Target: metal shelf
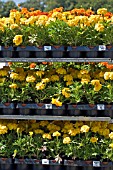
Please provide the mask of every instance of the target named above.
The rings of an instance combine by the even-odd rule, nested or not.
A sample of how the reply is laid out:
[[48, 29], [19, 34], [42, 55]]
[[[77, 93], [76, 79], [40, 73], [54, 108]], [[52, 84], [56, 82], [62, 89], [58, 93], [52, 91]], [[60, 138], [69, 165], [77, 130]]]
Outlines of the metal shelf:
[[60, 120], [64, 121], [62, 120], [66, 121], [64, 120], [69, 121], [106, 121], [110, 122], [111, 120], [111, 118], [109, 117], [92, 117], [76, 116], [54, 116], [38, 115], [39, 116], [35, 115], [31, 116], [32, 115], [0, 115], [0, 119], [12, 119], [23, 120], [27, 120], [25, 119], [30, 120]]
[[112, 62], [111, 58], [0, 58], [0, 62]]

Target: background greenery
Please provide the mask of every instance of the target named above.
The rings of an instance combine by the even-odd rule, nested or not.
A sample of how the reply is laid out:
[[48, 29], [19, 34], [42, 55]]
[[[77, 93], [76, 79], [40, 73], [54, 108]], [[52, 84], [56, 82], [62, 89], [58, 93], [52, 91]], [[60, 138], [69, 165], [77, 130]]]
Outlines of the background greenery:
[[[32, 7], [36, 10], [37, 9], [39, 9], [43, 11], [49, 11], [53, 9], [53, 8], [62, 7], [60, 6], [64, 7], [65, 10], [70, 10], [74, 8], [78, 8], [82, 7], [87, 9], [91, 7], [95, 12], [98, 8], [106, 8], [109, 10], [107, 11], [113, 12], [113, 7], [112, 9], [113, 4], [113, 0], [87, 0], [89, 1], [85, 0], [54, 0], [56, 1], [50, 0], [26, 0], [25, 2], [21, 3], [20, 4], [21, 7], [25, 7], [29, 9]], [[16, 3], [12, 0], [7, 0], [9, 1], [5, 2], [2, 0], [0, 2], [0, 17], [7, 16], [9, 15], [9, 11], [14, 8], [18, 8], [17, 7]]]

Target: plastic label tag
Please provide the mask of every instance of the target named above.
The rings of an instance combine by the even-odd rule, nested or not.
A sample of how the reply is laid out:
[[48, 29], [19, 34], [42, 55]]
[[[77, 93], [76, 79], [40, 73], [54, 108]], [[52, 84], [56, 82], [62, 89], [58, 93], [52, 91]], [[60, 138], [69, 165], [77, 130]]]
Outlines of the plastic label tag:
[[93, 161], [93, 167], [100, 167], [100, 161]]
[[99, 51], [105, 51], [106, 50], [106, 46], [104, 45], [99, 45]]
[[45, 109], [52, 109], [52, 104], [45, 104]]
[[49, 160], [47, 159], [42, 159], [42, 164], [44, 164], [48, 165], [49, 164]]
[[44, 46], [44, 51], [51, 51], [51, 46]]
[[1, 52], [2, 48], [0, 45], [0, 50]]
[[97, 110], [105, 110], [105, 105], [103, 104], [97, 104]]

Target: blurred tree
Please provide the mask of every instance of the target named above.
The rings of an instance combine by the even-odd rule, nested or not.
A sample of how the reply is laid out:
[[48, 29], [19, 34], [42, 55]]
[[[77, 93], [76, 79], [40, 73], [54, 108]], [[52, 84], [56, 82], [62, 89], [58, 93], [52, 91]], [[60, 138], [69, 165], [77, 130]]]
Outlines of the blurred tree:
[[[17, 7], [14, 1], [13, 0], [9, 0], [6, 2], [5, 3], [0, 1], [1, 4], [2, 2], [2, 8], [0, 10], [0, 16], [3, 16], [8, 17], [11, 9], [16, 9]], [[0, 6], [1, 6], [1, 5], [0, 4]], [[2, 11], [1, 12], [1, 10], [2, 10]]]
[[74, 8], [76, 4], [76, 0], [54, 0], [56, 1], [51, 0], [47, 0], [45, 4], [46, 4], [46, 6], [45, 10], [48, 11], [54, 9], [52, 8], [64, 7], [64, 10], [70, 10]]
[[113, 7], [112, 9], [113, 4], [113, 0], [94, 0], [96, 1], [88, 0], [89, 1], [85, 0], [76, 0], [77, 4], [76, 5], [77, 8], [83, 7], [83, 8], [87, 9], [91, 7], [93, 9], [91, 10], [97, 11], [97, 9], [102, 8], [106, 8], [109, 10], [107, 11], [113, 12]]
[[21, 3], [20, 4], [21, 7], [24, 7], [28, 9], [33, 8], [36, 10], [38, 9], [44, 11], [45, 7], [45, 1], [47, 0], [26, 0], [25, 2]]

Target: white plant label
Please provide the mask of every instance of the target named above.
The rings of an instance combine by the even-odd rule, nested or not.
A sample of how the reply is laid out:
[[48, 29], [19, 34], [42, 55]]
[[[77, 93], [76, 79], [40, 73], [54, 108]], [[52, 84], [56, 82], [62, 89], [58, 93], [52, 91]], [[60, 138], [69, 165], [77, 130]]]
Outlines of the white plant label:
[[2, 50], [0, 45], [0, 52]]
[[47, 159], [42, 159], [42, 164], [44, 164], [48, 165], [49, 164], [49, 160]]
[[52, 109], [52, 104], [45, 104], [45, 109]]
[[97, 104], [97, 110], [105, 110], [105, 105], [103, 104]]
[[93, 161], [93, 167], [100, 167], [100, 161]]
[[44, 51], [51, 51], [51, 46], [44, 46]]
[[99, 45], [99, 51], [105, 51], [106, 50], [106, 46], [104, 45]]

